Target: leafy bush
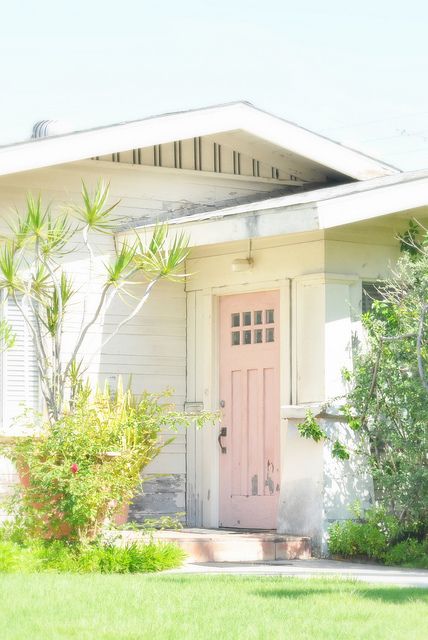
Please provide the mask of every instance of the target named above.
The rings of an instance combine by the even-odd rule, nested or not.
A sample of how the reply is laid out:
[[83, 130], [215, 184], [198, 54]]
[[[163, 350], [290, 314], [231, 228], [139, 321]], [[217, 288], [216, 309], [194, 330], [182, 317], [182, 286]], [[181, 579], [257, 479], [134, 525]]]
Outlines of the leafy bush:
[[401, 256], [391, 275], [381, 288], [383, 300], [374, 302], [371, 311], [362, 317], [367, 339], [366, 348], [355, 353], [353, 371], [346, 374], [350, 387], [347, 401], [349, 410], [356, 417], [355, 425], [360, 431], [374, 485], [376, 502], [383, 505], [389, 512], [395, 514], [406, 528], [417, 529], [421, 536], [427, 533], [428, 511], [428, 468], [426, 454], [428, 446], [428, 304], [428, 233], [420, 227], [423, 238], [416, 242], [415, 235], [419, 227], [413, 223], [402, 245], [412, 249]]
[[160, 571], [180, 567], [186, 555], [180, 548], [171, 543], [159, 543], [151, 541], [146, 544], [133, 543], [125, 547], [119, 547], [112, 544], [104, 544], [100, 542], [85, 544], [71, 544], [58, 540], [48, 542], [37, 541], [24, 545], [8, 540], [2, 540], [0, 544], [0, 573], [9, 573], [24, 572], [29, 573], [47, 571], [78, 573], [132, 573]]
[[[82, 541], [96, 537], [103, 524], [129, 503], [141, 485], [140, 472], [173, 438], [161, 438], [161, 432], [168, 430], [172, 431], [195, 420], [195, 416], [174, 411], [171, 405], [164, 401], [167, 394], [145, 394], [138, 400], [129, 392], [120, 390], [112, 397], [108, 388], [91, 398], [89, 389], [81, 387], [72, 411], [53, 424], [48, 424], [38, 438], [28, 437], [9, 448], [8, 454], [16, 463], [22, 480], [13, 504], [18, 524], [34, 537], [47, 538], [64, 538]], [[200, 414], [196, 419], [201, 425], [206, 416]]]
[[407, 539], [393, 546], [386, 552], [384, 560], [386, 565], [400, 565], [428, 569], [428, 540], [421, 542], [414, 539]]
[[364, 521], [347, 520], [342, 522], [335, 522], [329, 529], [329, 551], [334, 555], [339, 555], [347, 557], [358, 556], [362, 556], [375, 559], [382, 559], [391, 543], [397, 537], [399, 530], [399, 525], [396, 518], [386, 513], [384, 509], [380, 508], [373, 508], [366, 512]]
[[353, 511], [358, 520], [349, 520], [333, 523], [329, 528], [329, 539], [328, 544], [329, 552], [333, 555], [351, 558], [353, 557], [373, 559], [389, 564], [409, 564], [413, 566], [428, 566], [428, 542], [419, 542], [413, 538], [408, 538], [398, 543], [398, 540], [408, 534], [403, 529], [396, 517], [387, 513], [384, 508], [378, 507], [367, 510], [363, 519], [358, 512], [358, 508], [353, 507]]

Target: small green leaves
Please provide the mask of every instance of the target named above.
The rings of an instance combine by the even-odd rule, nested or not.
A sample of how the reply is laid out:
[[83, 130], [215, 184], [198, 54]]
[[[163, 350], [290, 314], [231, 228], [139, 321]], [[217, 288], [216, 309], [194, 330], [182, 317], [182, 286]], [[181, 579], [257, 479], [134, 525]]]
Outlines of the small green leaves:
[[[421, 245], [420, 240], [421, 232], [422, 228], [414, 219], [409, 221], [408, 229], [401, 235], [399, 235], [400, 245], [400, 249], [402, 252], [406, 252], [412, 256], [417, 255], [420, 250]], [[422, 240], [422, 244], [425, 245], [426, 243], [426, 234]]]
[[339, 440], [335, 440], [333, 443], [332, 450], [332, 456], [338, 459], [343, 460], [347, 460], [351, 457], [347, 449]]
[[304, 438], [313, 440], [315, 442], [319, 442], [323, 440], [332, 443], [332, 456], [341, 460], [349, 460], [350, 455], [346, 447], [337, 439], [332, 442], [328, 435], [321, 427], [313, 414], [312, 410], [307, 410], [304, 422], [297, 425], [298, 432]]
[[307, 439], [311, 439], [317, 442], [327, 439], [327, 435], [321, 428], [319, 424], [313, 414], [309, 409], [306, 413], [305, 419], [303, 423], [297, 425], [298, 430], [301, 436]]
[[352, 430], [356, 431], [361, 428], [361, 419], [355, 415], [355, 411], [353, 410], [352, 406], [348, 404], [344, 404], [341, 408], [341, 412], [344, 417], [346, 417], [349, 426]]

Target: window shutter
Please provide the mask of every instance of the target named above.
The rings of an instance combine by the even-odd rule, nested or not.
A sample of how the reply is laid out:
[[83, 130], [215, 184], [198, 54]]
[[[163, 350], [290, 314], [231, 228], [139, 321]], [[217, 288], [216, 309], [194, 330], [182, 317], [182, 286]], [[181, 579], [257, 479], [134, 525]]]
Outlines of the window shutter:
[[[2, 381], [3, 395], [3, 425], [9, 427], [12, 423], [13, 419], [20, 415], [25, 408], [39, 409], [40, 395], [39, 377], [33, 337], [27, 323], [21, 313], [13, 299], [8, 298], [5, 307], [5, 315], [12, 328], [15, 335], [15, 343], [13, 347], [5, 351], [3, 355]], [[25, 308], [29, 318], [31, 312], [27, 305]]]

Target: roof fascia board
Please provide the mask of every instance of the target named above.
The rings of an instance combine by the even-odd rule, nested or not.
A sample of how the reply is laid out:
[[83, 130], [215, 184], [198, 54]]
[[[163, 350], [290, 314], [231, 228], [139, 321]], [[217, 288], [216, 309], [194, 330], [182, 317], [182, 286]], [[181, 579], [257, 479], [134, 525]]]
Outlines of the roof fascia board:
[[384, 216], [428, 206], [428, 178], [390, 185], [369, 191], [364, 191], [318, 203], [317, 209], [319, 213], [320, 228], [325, 229]]
[[[303, 209], [293, 210], [287, 210], [282, 216], [278, 216], [278, 210], [271, 210], [265, 212], [212, 220], [205, 220], [201, 222], [192, 222], [185, 224], [181, 221], [177, 221], [173, 224], [171, 229], [174, 234], [182, 230], [188, 235], [190, 247], [220, 244], [226, 243], [228, 238], [232, 241], [246, 240], [254, 238], [270, 237], [280, 235], [285, 235], [319, 230], [319, 222], [316, 207], [308, 206]], [[119, 233], [122, 238], [131, 237], [135, 238], [135, 230], [128, 229]], [[140, 234], [150, 230], [155, 225], [151, 225], [140, 229]]]
[[150, 146], [188, 138], [241, 129], [256, 136], [349, 177], [360, 180], [382, 175], [397, 173], [396, 169], [314, 133], [244, 103], [237, 103], [210, 108], [165, 115], [132, 122], [35, 140], [0, 148], [0, 175], [30, 170], [128, 150], [133, 148]]
[[244, 104], [240, 106], [242, 111], [241, 128], [278, 146], [282, 147], [317, 163], [358, 180], [364, 180], [384, 175], [399, 173], [398, 169], [355, 150], [349, 148], [320, 135]]
[[0, 175], [18, 172], [72, 162], [140, 147], [171, 142], [178, 139], [185, 139], [239, 128], [239, 105], [229, 105], [225, 107], [220, 107], [193, 112], [186, 112], [167, 115], [105, 128], [101, 128], [64, 135], [44, 138], [0, 149]]

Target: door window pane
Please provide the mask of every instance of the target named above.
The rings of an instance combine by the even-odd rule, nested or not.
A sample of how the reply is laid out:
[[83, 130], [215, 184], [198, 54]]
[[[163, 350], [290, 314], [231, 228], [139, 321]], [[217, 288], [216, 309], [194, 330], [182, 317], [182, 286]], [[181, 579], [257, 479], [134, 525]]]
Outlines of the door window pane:
[[262, 343], [263, 339], [263, 333], [262, 329], [259, 329], [254, 331], [254, 343]]
[[231, 326], [234, 327], [239, 327], [240, 325], [240, 314], [238, 313], [235, 313], [231, 314]]
[[262, 324], [263, 322], [262, 315], [262, 311], [260, 310], [254, 312], [254, 324], [257, 325]]
[[238, 331], [233, 331], [232, 334], [232, 346], [235, 346], [240, 344], [240, 332]]
[[274, 342], [274, 329], [272, 328], [267, 328], [266, 331], [266, 342]]
[[267, 324], [271, 324], [274, 323], [274, 311], [273, 309], [269, 309], [265, 311], [266, 316], [266, 320], [265, 320]]
[[244, 326], [248, 326], [251, 325], [251, 312], [249, 311], [247, 312], [243, 312], [242, 317], [243, 315], [243, 324]]
[[249, 330], [245, 330], [247, 331], [243, 331], [243, 344], [251, 344], [251, 331]]

